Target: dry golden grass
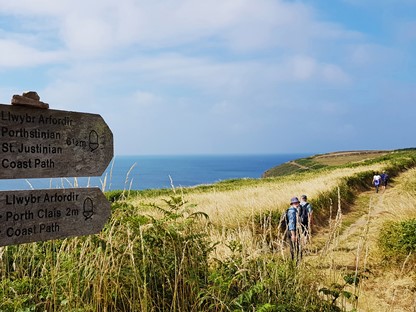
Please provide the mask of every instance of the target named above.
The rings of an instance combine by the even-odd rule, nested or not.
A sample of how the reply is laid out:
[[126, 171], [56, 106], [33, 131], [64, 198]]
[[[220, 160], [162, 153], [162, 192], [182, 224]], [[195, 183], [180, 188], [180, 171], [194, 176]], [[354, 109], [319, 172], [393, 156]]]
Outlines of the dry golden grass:
[[[343, 178], [352, 176], [358, 173], [368, 171], [377, 171], [382, 169], [383, 164], [374, 164], [352, 168], [333, 169], [317, 173], [312, 172], [294, 176], [289, 176], [259, 184], [255, 186], [240, 186], [235, 190], [204, 192], [191, 192], [185, 196], [189, 203], [197, 205], [196, 210], [207, 213], [213, 226], [211, 230], [211, 239], [219, 243], [216, 249], [216, 256], [222, 260], [231, 252], [227, 245], [234, 240], [242, 243], [243, 253], [254, 256], [271, 249], [268, 243], [271, 234], [269, 228], [259, 235], [254, 228], [257, 224], [254, 216], [264, 215], [266, 217], [273, 211], [283, 211], [288, 208], [291, 197], [307, 194], [309, 198], [313, 198], [323, 192], [329, 191], [335, 188]], [[167, 197], [159, 197], [149, 199], [138, 197], [128, 200], [135, 206], [141, 206], [152, 203], [163, 205], [162, 200]], [[285, 243], [282, 239], [274, 242], [273, 248], [285, 257], [287, 256], [282, 247]], [[148, 213], [154, 215], [154, 211]]]
[[[359, 218], [341, 234], [332, 237], [328, 234], [327, 239], [330, 243], [330, 247], [317, 256], [310, 257], [309, 263], [319, 263], [319, 269], [326, 268], [327, 276], [324, 284], [328, 285], [332, 283], [342, 283], [343, 275], [347, 272], [364, 272], [367, 268], [372, 272], [368, 274], [369, 279], [362, 279], [358, 288], [353, 289], [354, 293], [360, 296], [356, 306], [348, 305], [349, 309], [355, 307], [359, 311], [416, 311], [416, 277], [415, 268], [404, 263], [389, 267], [381, 264], [381, 255], [377, 247], [377, 241], [380, 230], [386, 221], [401, 221], [416, 217], [416, 187], [416, 168], [403, 173], [398, 179], [394, 188], [390, 187], [378, 194], [368, 192], [360, 195], [361, 203], [367, 203], [368, 214]], [[362, 209], [366, 207], [358, 207]]]
[[[317, 249], [310, 245], [302, 263], [307, 273], [320, 277], [317, 281], [322, 287], [335, 283], [343, 283], [343, 276], [354, 271], [358, 274], [370, 268], [369, 279], [362, 279], [358, 287], [349, 286], [345, 289], [359, 296], [358, 300], [354, 305], [345, 301], [341, 304], [348, 309], [357, 308], [357, 311], [414, 311], [416, 293], [416, 274], [408, 270], [405, 265], [396, 269], [383, 271], [379, 265], [380, 256], [376, 243], [379, 231], [385, 221], [407, 219], [416, 216], [416, 168], [397, 177], [394, 188], [390, 187], [385, 191], [377, 194], [372, 191], [361, 194], [356, 203], [361, 207], [353, 207], [351, 215], [343, 216], [343, 208], [333, 203], [333, 218], [328, 221], [329, 227], [325, 233], [317, 234], [312, 240], [325, 240], [325, 247]], [[197, 205], [196, 210], [207, 213], [214, 226], [210, 230], [212, 240], [218, 242], [215, 257], [222, 259], [230, 255], [230, 250], [227, 246], [233, 241], [241, 243], [243, 253], [248, 259], [271, 251], [268, 239], [269, 232], [259, 233], [254, 229], [256, 222], [254, 216], [268, 215], [273, 211], [282, 211], [288, 207], [288, 202], [292, 196], [299, 196], [304, 193], [313, 198], [324, 192], [332, 190], [337, 187], [342, 179], [366, 171], [382, 171], [384, 164], [375, 164], [353, 168], [343, 168], [316, 173], [311, 172], [260, 183], [255, 186], [240, 186], [233, 190], [222, 191], [214, 189], [210, 192], [190, 192], [185, 197], [188, 202]], [[164, 197], [148, 199], [138, 197], [129, 201], [138, 206], [148, 203], [161, 203]], [[282, 248], [285, 243], [283, 239], [277, 241], [275, 251], [287, 257], [287, 248]], [[343, 227], [343, 223], [347, 221], [348, 225]]]
[[324, 165], [332, 166], [336, 166], [345, 164], [350, 163], [364, 161], [369, 159], [373, 159], [387, 154], [390, 152], [376, 151], [371, 151], [367, 152], [353, 152], [335, 153], [317, 156], [313, 160]]
[[[352, 176], [360, 172], [381, 170], [383, 164], [373, 164], [375, 165], [362, 166], [354, 168], [343, 168], [317, 174], [313, 173], [307, 173], [295, 177], [291, 176], [276, 180], [276, 182], [269, 182], [253, 186], [239, 187], [238, 189], [225, 191], [216, 191], [200, 193], [195, 192], [186, 195], [186, 200], [190, 203], [197, 205], [197, 210], [208, 214], [212, 223], [217, 226], [228, 228], [239, 228], [244, 224], [251, 221], [254, 215], [267, 214], [271, 211], [287, 209], [291, 197], [307, 194], [310, 199], [321, 193], [335, 188], [343, 178]], [[134, 205], [146, 203], [148, 200], [141, 198], [135, 198], [130, 201]], [[160, 202], [163, 198], [152, 198], [151, 201], [156, 203]]]

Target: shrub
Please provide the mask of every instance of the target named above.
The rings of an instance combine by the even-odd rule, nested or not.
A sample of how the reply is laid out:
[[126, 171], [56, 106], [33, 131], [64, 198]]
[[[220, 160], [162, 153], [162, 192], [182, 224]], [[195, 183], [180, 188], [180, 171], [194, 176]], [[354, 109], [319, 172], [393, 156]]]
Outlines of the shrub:
[[413, 254], [413, 259], [416, 252], [416, 219], [409, 219], [409, 220], [397, 222], [389, 221], [384, 224], [380, 232], [378, 240], [378, 244], [383, 253], [383, 258], [390, 260], [403, 261], [409, 254]]
[[211, 268], [207, 287], [201, 290], [201, 298], [198, 311], [283, 311], [287, 312], [310, 311], [340, 311], [340, 309], [324, 298], [319, 297], [315, 276], [304, 270], [291, 261], [286, 261], [276, 256], [262, 256], [254, 258], [245, 253], [241, 243], [234, 241], [228, 245], [232, 253], [228, 258], [222, 261], [217, 261]]

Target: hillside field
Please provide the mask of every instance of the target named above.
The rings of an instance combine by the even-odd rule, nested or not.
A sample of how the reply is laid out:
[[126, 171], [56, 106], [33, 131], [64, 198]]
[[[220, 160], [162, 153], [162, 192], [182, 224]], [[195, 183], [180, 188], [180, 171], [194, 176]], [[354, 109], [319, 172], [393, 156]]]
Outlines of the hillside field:
[[[105, 193], [112, 203], [112, 215], [101, 234], [14, 246], [0, 247], [0, 311], [414, 311], [416, 304], [416, 149], [396, 151], [368, 151], [340, 152], [296, 160], [272, 169], [262, 179], [236, 179], [198, 187], [140, 191], [122, 190]], [[313, 234], [309, 242], [301, 244], [303, 257], [297, 261], [291, 261], [284, 225], [284, 212], [288, 208], [290, 197], [307, 194], [314, 209]], [[388, 171], [390, 182], [387, 188], [376, 194], [371, 184], [374, 172]], [[289, 172], [289, 166], [294, 166], [296, 170]]]
[[262, 177], [273, 177], [293, 174], [294, 173], [298, 173], [303, 171], [314, 170], [327, 167], [358, 163], [378, 158], [397, 151], [386, 151], [380, 150], [378, 151], [368, 150], [366, 151], [352, 151], [336, 152], [317, 155], [305, 158], [296, 159], [281, 165], [271, 168], [264, 173]]

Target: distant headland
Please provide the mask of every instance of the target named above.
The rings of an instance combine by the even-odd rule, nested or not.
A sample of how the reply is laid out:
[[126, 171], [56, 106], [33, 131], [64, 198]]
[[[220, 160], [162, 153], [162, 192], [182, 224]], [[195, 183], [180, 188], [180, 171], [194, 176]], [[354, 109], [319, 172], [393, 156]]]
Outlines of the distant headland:
[[380, 158], [391, 153], [409, 150], [416, 150], [416, 148], [403, 148], [405, 149], [387, 150], [363, 150], [343, 151], [339, 151], [322, 154], [318, 154], [313, 156], [292, 160], [269, 169], [263, 173], [262, 177], [264, 178], [282, 176], [288, 175], [305, 171], [315, 170], [327, 167], [345, 165], [376, 159]]

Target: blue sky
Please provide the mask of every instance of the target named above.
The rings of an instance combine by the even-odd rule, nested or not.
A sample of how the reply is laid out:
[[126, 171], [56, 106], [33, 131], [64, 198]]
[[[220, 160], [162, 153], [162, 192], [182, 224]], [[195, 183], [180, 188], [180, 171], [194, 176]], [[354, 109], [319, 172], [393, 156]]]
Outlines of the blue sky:
[[344, 150], [366, 149], [395, 149], [415, 146], [416, 86], [416, 0], [316, 0], [292, 1], [270, 0], [154, 0], [150, 1], [132, 0], [38, 0], [0, 0], [0, 103], [10, 103], [11, 95], [34, 89], [51, 108], [101, 114], [114, 133], [116, 155], [186, 154], [319, 153]]

